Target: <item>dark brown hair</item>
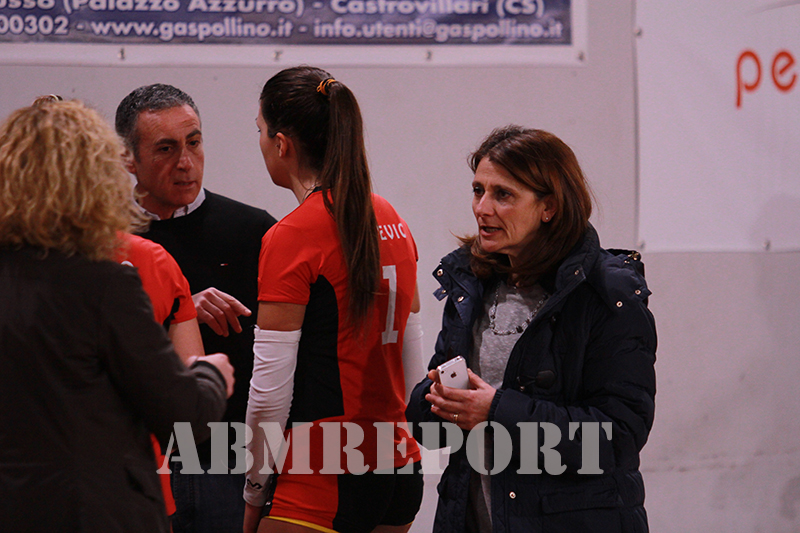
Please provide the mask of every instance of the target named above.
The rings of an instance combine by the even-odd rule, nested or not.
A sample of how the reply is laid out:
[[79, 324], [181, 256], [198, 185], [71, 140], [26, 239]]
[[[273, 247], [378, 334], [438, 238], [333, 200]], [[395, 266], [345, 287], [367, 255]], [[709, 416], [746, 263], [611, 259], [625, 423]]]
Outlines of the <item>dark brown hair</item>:
[[380, 273], [380, 253], [376, 219], [372, 202], [370, 177], [365, 148], [361, 113], [354, 94], [343, 84], [337, 81], [327, 83], [322, 92], [317, 90], [321, 82], [333, 78], [328, 72], [314, 67], [301, 66], [283, 70], [266, 82], [260, 96], [261, 111], [268, 128], [268, 136], [273, 137], [279, 132], [292, 138], [298, 145], [302, 163], [319, 173], [318, 178], [325, 204], [336, 223], [348, 272], [349, 302], [349, 314], [352, 320], [364, 318], [372, 305], [377, 291]]
[[555, 201], [555, 212], [553, 218], [539, 227], [536, 237], [520, 256], [518, 265], [512, 269], [505, 254], [486, 253], [482, 250], [477, 236], [463, 237], [460, 241], [470, 250], [472, 271], [480, 278], [487, 278], [496, 273], [513, 275], [517, 284], [527, 286], [534, 284], [543, 275], [552, 271], [579, 240], [587, 229], [592, 209], [591, 192], [573, 151], [555, 135], [545, 131], [510, 125], [493, 131], [470, 157], [469, 162], [470, 167], [474, 173], [482, 160], [486, 159], [506, 170], [514, 179], [533, 191], [538, 200], [551, 195]]

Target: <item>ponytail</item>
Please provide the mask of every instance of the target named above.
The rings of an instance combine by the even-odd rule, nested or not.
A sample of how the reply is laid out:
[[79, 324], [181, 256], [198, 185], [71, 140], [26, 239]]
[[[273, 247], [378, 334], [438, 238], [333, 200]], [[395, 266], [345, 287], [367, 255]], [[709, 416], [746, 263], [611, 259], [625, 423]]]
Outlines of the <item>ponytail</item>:
[[349, 294], [348, 315], [353, 322], [359, 322], [368, 315], [379, 286], [380, 266], [379, 241], [364, 140], [361, 112], [355, 97], [345, 85], [332, 79], [328, 73], [320, 69], [304, 66], [282, 70], [265, 84], [261, 94], [261, 109], [271, 137], [280, 131], [293, 138], [298, 145], [305, 164], [319, 172], [318, 177], [324, 203], [336, 223], [347, 270]]
[[325, 204], [336, 222], [348, 271], [348, 286], [350, 291], [349, 310], [351, 318], [358, 320], [364, 318], [372, 305], [379, 283], [380, 256], [377, 223], [372, 202], [372, 191], [363, 135], [363, 127], [360, 109], [353, 93], [345, 86], [339, 83], [332, 83], [328, 88], [330, 103], [329, 109], [328, 142], [324, 164], [319, 178]]

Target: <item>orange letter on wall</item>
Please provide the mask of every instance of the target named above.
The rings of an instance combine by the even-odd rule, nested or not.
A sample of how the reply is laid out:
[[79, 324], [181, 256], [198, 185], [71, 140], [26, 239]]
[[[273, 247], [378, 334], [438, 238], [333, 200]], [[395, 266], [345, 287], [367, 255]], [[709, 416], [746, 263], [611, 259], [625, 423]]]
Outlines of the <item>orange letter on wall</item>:
[[[742, 88], [743, 89], [749, 92], [755, 90], [760, 83], [761, 77], [761, 65], [758, 56], [752, 50], [746, 50], [740, 54], [737, 63], [736, 81], [737, 83], [737, 91], [736, 108], [741, 107]], [[742, 66], [746, 58], [751, 59], [755, 64], [757, 73], [755, 80], [750, 83], [742, 80]]]
[[772, 64], [772, 78], [777, 88], [784, 92], [789, 91], [795, 84], [797, 77], [796, 73], [792, 72], [790, 77], [786, 76], [787, 72], [795, 63], [794, 57], [787, 50], [781, 50], [775, 57]]

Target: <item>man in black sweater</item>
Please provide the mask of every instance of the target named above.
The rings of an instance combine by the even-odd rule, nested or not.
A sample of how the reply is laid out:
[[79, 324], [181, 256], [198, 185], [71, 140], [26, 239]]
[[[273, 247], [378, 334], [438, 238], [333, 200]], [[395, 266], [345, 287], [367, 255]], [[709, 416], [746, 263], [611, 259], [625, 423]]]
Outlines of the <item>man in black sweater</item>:
[[[189, 95], [170, 85], [156, 84], [138, 88], [123, 99], [116, 111], [116, 129], [128, 148], [127, 168], [137, 179], [137, 200], [142, 209], [152, 217], [150, 228], [143, 236], [162, 245], [176, 260], [190, 284], [206, 353], [227, 353], [235, 369], [235, 388], [222, 421], [244, 423], [253, 363], [252, 351], [257, 304], [258, 261], [262, 236], [277, 221], [267, 212], [202, 189], [204, 157], [199, 111]], [[177, 511], [173, 518], [173, 532], [241, 532], [244, 509], [243, 491], [245, 474], [180, 474], [181, 465], [173, 463], [172, 485]], [[211, 467], [210, 440], [197, 446], [200, 464], [205, 472]], [[232, 430], [229, 434], [229, 468], [233, 469], [236, 460], [230, 447], [237, 437]]]

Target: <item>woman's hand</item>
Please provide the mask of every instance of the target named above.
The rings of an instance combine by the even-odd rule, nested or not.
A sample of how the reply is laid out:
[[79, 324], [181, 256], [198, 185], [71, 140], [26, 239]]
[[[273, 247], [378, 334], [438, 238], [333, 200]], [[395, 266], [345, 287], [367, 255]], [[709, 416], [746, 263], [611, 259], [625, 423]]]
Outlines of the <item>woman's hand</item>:
[[231, 364], [227, 355], [220, 353], [201, 356], [190, 356], [186, 361], [186, 366], [191, 367], [196, 361], [204, 361], [214, 366], [222, 375], [224, 379], [226, 387], [226, 398], [230, 398], [233, 394], [235, 381], [234, 372], [234, 368]]
[[434, 383], [425, 398], [431, 405], [431, 412], [445, 420], [454, 423], [464, 430], [470, 430], [480, 423], [488, 420], [488, 416], [496, 390], [468, 369], [470, 389], [465, 390], [452, 388], [442, 385], [439, 380], [438, 372], [434, 369], [429, 372], [428, 376]]
[[256, 533], [258, 529], [261, 517], [262, 508], [246, 503], [243, 525], [243, 533]]

